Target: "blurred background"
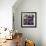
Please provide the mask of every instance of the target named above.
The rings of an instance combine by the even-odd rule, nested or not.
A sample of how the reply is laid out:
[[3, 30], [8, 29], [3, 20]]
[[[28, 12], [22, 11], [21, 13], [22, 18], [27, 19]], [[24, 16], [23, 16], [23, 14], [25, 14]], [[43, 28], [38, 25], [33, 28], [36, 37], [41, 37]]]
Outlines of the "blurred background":
[[[16, 30], [18, 30], [18, 32], [22, 32], [23, 34], [24, 39], [27, 39], [25, 38], [29, 39], [34, 40], [34, 41], [36, 45], [37, 46], [46, 46], [46, 7], [45, 3], [46, 5], [46, 0], [0, 0], [0, 27], [6, 27], [10, 29], [14, 28], [14, 32]], [[21, 25], [21, 12], [37, 12], [37, 27], [35, 28], [22, 28]], [[13, 19], [13, 14], [14, 16], [14, 22], [12, 21]]]

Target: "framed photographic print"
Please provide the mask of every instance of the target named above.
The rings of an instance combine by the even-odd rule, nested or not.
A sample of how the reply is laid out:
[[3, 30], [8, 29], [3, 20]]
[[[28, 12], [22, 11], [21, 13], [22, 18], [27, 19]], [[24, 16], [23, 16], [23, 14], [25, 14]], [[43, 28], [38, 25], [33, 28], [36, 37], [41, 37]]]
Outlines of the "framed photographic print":
[[29, 27], [33, 28], [37, 26], [37, 13], [35, 12], [21, 12], [21, 27]]

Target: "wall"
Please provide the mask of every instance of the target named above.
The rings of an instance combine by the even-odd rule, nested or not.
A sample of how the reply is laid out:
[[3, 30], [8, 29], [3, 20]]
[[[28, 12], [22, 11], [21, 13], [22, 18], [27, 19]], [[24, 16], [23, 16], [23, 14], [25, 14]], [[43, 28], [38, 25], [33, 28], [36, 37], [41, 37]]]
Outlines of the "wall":
[[[36, 45], [37, 46], [41, 46], [41, 0], [21, 0], [23, 1], [19, 0], [21, 1], [18, 0], [17, 4], [16, 2], [15, 5], [13, 7], [14, 20], [16, 20], [14, 22], [15, 26], [15, 30], [18, 30], [18, 32], [22, 32], [23, 34], [24, 39], [27, 39], [25, 38], [29, 39], [34, 40], [34, 41]], [[21, 12], [37, 12], [37, 27], [35, 28], [22, 28], [21, 25]], [[19, 2], [19, 3], [18, 4], [18, 2]]]
[[13, 16], [12, 12], [12, 8], [13, 4], [17, 1], [15, 0], [0, 0], [0, 27], [8, 27], [6, 28], [12, 29], [12, 14]]
[[41, 3], [41, 37], [42, 39], [41, 38], [42, 42], [42, 46], [46, 46], [46, 0], [42, 0]]

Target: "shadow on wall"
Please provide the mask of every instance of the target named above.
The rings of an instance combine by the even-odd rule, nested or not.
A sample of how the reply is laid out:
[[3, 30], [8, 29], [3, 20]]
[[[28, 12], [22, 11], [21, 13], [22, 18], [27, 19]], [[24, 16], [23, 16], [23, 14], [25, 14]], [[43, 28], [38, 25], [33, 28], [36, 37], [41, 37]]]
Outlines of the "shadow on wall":
[[[13, 10], [17, 9], [19, 7], [17, 6], [21, 6], [19, 5], [24, 1], [22, 0], [17, 0], [16, 2], [12, 7]], [[14, 12], [15, 11], [13, 11], [13, 12]]]

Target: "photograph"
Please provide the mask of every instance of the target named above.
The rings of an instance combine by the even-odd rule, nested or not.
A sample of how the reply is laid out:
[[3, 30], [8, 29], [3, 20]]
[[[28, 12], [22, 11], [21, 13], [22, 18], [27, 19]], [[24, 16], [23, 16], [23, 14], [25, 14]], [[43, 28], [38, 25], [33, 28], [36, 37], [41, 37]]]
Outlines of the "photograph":
[[21, 12], [21, 27], [33, 27], [31, 28], [36, 27], [37, 21], [36, 13], [37, 14], [36, 12]]

